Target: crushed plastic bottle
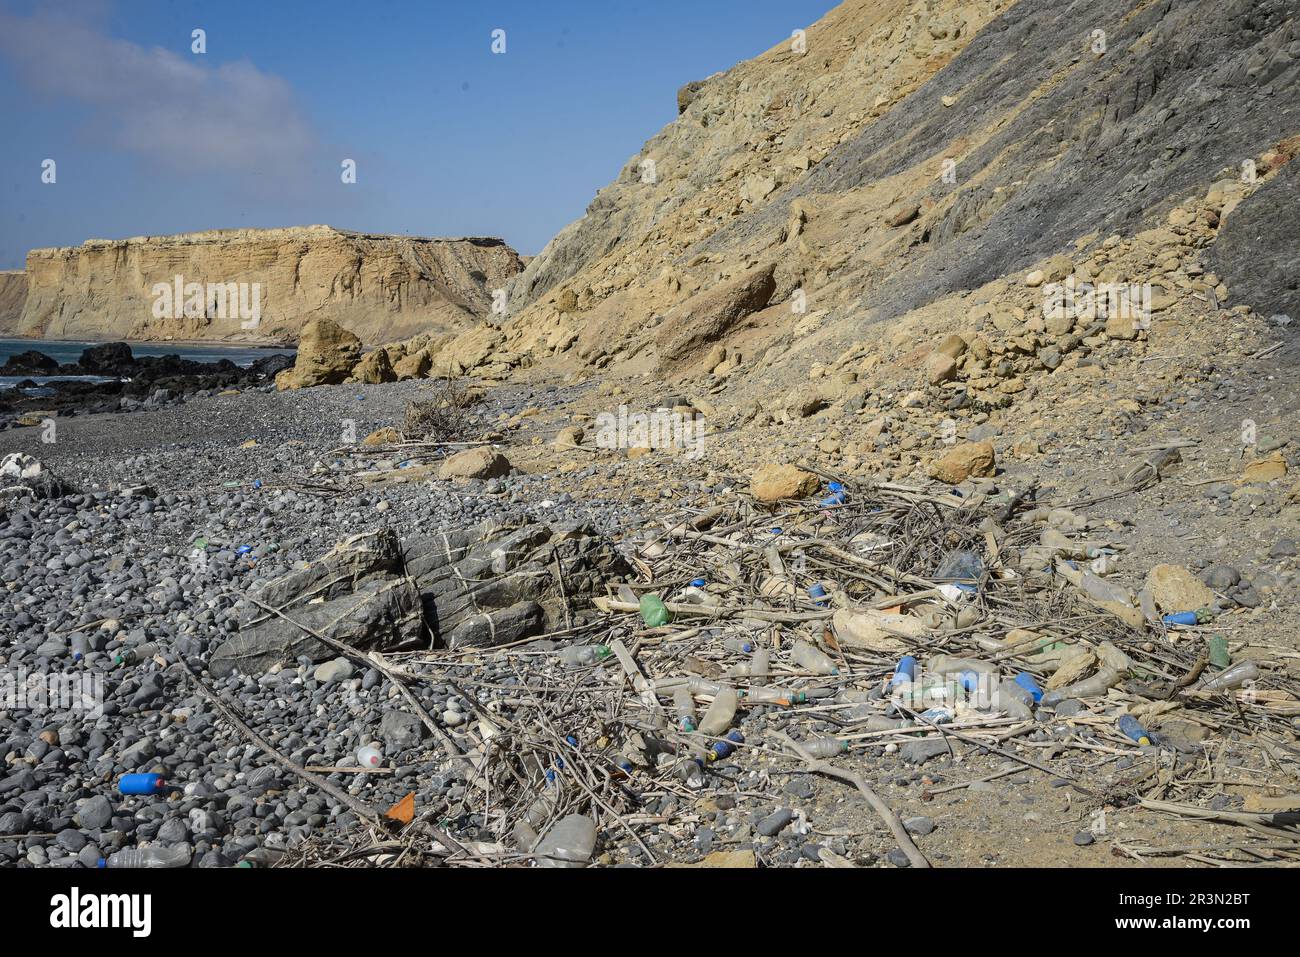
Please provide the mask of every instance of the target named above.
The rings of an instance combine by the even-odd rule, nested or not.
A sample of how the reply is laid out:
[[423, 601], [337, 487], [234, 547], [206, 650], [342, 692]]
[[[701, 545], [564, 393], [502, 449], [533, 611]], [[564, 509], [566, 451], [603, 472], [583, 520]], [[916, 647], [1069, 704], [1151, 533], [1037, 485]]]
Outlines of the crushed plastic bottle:
[[611, 654], [611, 650], [605, 645], [575, 645], [564, 648], [560, 653], [558, 657], [561, 664], [566, 667], [571, 668], [593, 665], [602, 661]]
[[831, 737], [824, 737], [807, 740], [801, 743], [802, 748], [814, 758], [824, 759], [848, 752], [850, 742]]
[[841, 482], [833, 481], [828, 483], [827, 489], [830, 494], [822, 499], [819, 504], [820, 507], [825, 508], [842, 505], [846, 503], [848, 498], [847, 491]]
[[654, 594], [648, 594], [641, 597], [639, 604], [640, 614], [644, 625], [648, 628], [660, 627], [667, 624], [671, 621], [671, 614], [660, 597]]
[[717, 737], [722, 735], [730, 725], [737, 709], [738, 697], [735, 689], [724, 686], [716, 693], [712, 702], [698, 724], [698, 732], [709, 737]]
[[1213, 635], [1208, 642], [1208, 649], [1209, 663], [1215, 667], [1225, 669], [1230, 666], [1231, 660], [1226, 637], [1222, 635]]
[[535, 850], [539, 866], [557, 868], [582, 868], [588, 865], [595, 847], [596, 829], [594, 821], [586, 815], [572, 814], [559, 820], [545, 833], [537, 844]]
[[170, 848], [151, 847], [147, 848], [125, 848], [114, 853], [106, 859], [100, 859], [100, 866], [108, 868], [179, 868], [188, 867], [192, 859], [192, 852], [186, 847], [179, 846]]
[[839, 670], [832, 659], [803, 639], [797, 639], [792, 649], [791, 657], [794, 662], [804, 669], [818, 675], [839, 675]]

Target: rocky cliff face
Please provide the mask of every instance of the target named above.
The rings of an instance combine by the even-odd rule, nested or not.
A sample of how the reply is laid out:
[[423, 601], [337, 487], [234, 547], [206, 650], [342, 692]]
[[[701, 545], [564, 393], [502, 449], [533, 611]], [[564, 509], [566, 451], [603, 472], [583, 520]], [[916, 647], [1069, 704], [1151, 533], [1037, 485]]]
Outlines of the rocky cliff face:
[[[1247, 242], [1224, 271], [1295, 277], [1296, 254], [1283, 225], [1296, 208], [1291, 177], [1257, 193], [1255, 188], [1293, 155], [1287, 139], [1300, 129], [1295, 93], [1300, 77], [1300, 5], [1294, 0], [1232, 0], [1186, 3], [1110, 0], [951, 2], [944, 0], [848, 0], [807, 30], [803, 49], [789, 39], [756, 59], [680, 90], [679, 115], [594, 200], [584, 217], [557, 236], [511, 285], [511, 314], [501, 347], [513, 353], [573, 358], [583, 365], [685, 371], [670, 325], [684, 315], [709, 314], [710, 342], [807, 366], [868, 335], [874, 325], [951, 298], [949, 311], [962, 314], [961, 297], [1056, 254], [1086, 251], [1109, 234], [1134, 235], [1228, 180], [1244, 187], [1223, 214], [1241, 217], [1240, 236], [1263, 220], [1277, 242]], [[713, 302], [769, 266], [776, 281], [771, 295], [745, 305]]]
[[[313, 318], [332, 318], [369, 343], [387, 342], [420, 333], [454, 332], [468, 327], [490, 311], [493, 293], [524, 267], [518, 255], [499, 239], [433, 239], [370, 235], [314, 226], [271, 230], [227, 230], [113, 241], [91, 240], [79, 247], [33, 250], [28, 255], [26, 300], [15, 322], [0, 329], [10, 334], [69, 339], [212, 339], [236, 341], [276, 341], [293, 338]], [[0, 309], [0, 323], [12, 312]]]
[[18, 327], [27, 294], [27, 281], [25, 271], [0, 271], [0, 334], [7, 330], [12, 330]]

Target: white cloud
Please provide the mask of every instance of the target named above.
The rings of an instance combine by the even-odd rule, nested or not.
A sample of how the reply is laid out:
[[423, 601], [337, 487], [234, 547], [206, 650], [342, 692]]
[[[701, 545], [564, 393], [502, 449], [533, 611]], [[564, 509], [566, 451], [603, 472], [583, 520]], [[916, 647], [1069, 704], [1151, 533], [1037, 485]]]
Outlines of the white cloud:
[[15, 64], [23, 80], [37, 94], [79, 102], [96, 110], [87, 131], [97, 144], [142, 155], [166, 168], [194, 171], [257, 171], [263, 174], [299, 174], [317, 140], [285, 79], [262, 71], [247, 60], [210, 66], [205, 55], [179, 54], [159, 47], [148, 48], [107, 36], [89, 24], [56, 14], [38, 12], [27, 19], [0, 13], [0, 52]]

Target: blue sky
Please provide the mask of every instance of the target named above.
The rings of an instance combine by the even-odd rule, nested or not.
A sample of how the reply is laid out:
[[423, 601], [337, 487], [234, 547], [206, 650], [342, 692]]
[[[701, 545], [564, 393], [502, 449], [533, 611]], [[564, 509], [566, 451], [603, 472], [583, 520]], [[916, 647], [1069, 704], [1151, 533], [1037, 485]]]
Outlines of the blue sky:
[[[99, 0], [0, 0], [0, 268], [22, 268], [27, 249], [107, 238], [218, 228], [327, 224], [349, 229], [400, 234], [501, 236], [523, 253], [534, 254], [562, 227], [580, 216], [596, 192], [676, 113], [676, 88], [754, 56], [818, 19], [836, 0], [588, 0], [459, 0], [358, 0], [354, 2]], [[343, 159], [356, 161], [356, 184], [344, 185], [340, 178]], [[206, 54], [191, 52], [194, 29], [206, 30]], [[492, 30], [505, 29], [505, 54], [492, 53]], [[41, 182], [44, 160], [55, 160], [55, 183]]]

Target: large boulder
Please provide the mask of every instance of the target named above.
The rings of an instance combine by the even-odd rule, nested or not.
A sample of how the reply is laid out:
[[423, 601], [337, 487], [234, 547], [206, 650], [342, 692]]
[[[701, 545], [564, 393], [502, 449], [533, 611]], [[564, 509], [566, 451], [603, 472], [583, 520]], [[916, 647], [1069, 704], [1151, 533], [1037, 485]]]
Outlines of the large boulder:
[[483, 446], [462, 451], [447, 458], [440, 468], [439, 479], [484, 479], [504, 476], [510, 473], [512, 466], [505, 456], [488, 446]]
[[768, 264], [754, 269], [720, 286], [706, 290], [670, 310], [657, 331], [656, 338], [661, 362], [673, 362], [687, 358], [715, 343], [729, 333], [741, 320], [766, 306], [775, 291], [774, 265]]
[[996, 458], [994, 448], [990, 440], [979, 442], [967, 442], [959, 444], [931, 464], [931, 474], [939, 480], [952, 485], [957, 485], [971, 476], [982, 477], [992, 476], [996, 469]]
[[761, 467], [751, 476], [751, 493], [759, 502], [772, 503], [783, 500], [804, 498], [818, 488], [819, 482], [817, 476], [792, 465], [772, 463]]
[[376, 384], [397, 381], [398, 377], [390, 363], [388, 353], [383, 349], [376, 349], [362, 357], [352, 371], [351, 377], [353, 381], [366, 384]]
[[581, 526], [509, 525], [487, 522], [476, 527], [422, 535], [400, 543], [395, 532], [387, 528], [350, 537], [305, 567], [261, 585], [240, 615], [240, 631], [214, 650], [208, 669], [219, 677], [238, 669], [248, 674], [263, 671], [274, 663], [305, 656], [316, 662], [336, 657], [339, 652], [306, 630], [363, 649], [386, 650], [443, 646], [454, 649], [504, 644], [561, 627], [567, 615], [589, 603], [591, 596], [604, 593], [606, 585], [630, 575], [629, 567], [610, 541]]
[[305, 388], [325, 384], [337, 384], [346, 381], [361, 358], [362, 346], [359, 338], [331, 319], [321, 318], [308, 323], [301, 332], [295, 363], [292, 369], [285, 370], [275, 377], [278, 390]]

